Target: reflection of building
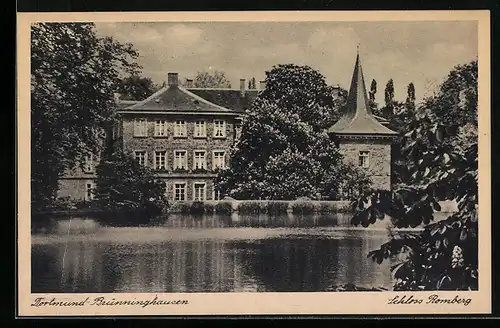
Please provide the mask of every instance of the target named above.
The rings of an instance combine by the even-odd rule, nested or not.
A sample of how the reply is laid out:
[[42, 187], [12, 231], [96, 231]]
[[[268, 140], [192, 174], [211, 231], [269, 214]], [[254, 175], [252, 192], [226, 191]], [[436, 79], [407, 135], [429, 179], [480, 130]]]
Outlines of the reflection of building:
[[344, 116], [327, 131], [337, 142], [347, 161], [366, 170], [372, 181], [372, 187], [376, 189], [391, 189], [391, 145], [392, 139], [398, 134], [382, 124], [373, 116], [369, 104], [362, 69], [358, 53], [345, 109]]

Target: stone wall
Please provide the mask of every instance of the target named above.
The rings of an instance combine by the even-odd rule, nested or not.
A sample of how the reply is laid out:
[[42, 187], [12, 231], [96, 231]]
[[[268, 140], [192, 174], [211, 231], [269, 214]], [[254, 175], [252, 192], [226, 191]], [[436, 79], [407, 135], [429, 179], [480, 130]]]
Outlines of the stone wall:
[[359, 151], [370, 151], [369, 167], [365, 169], [371, 178], [373, 187], [376, 188], [390, 190], [391, 188], [391, 145], [390, 141], [381, 139], [368, 140], [358, 139], [351, 139], [347, 140], [343, 140], [340, 144], [340, 150], [344, 155], [347, 162], [357, 167], [359, 166]]
[[[176, 117], [172, 115], [168, 117], [166, 136], [162, 137], [154, 137], [154, 130], [155, 120], [160, 119], [165, 120], [165, 116], [147, 116], [148, 120], [147, 127], [148, 133], [148, 137], [134, 137], [134, 118], [140, 118], [139, 116], [128, 116], [123, 118], [122, 128], [123, 146], [125, 152], [133, 155], [134, 151], [139, 150], [147, 152], [147, 164], [150, 168], [154, 166], [154, 151], [163, 150], [167, 152], [166, 158], [167, 168], [167, 172], [172, 171], [174, 163], [174, 150], [183, 150], [187, 151], [187, 159], [188, 171], [193, 168], [194, 150], [205, 150], [207, 153], [207, 169], [212, 170], [212, 161], [213, 151], [220, 150], [226, 151], [226, 163], [228, 159], [227, 153], [235, 139], [235, 118], [228, 116], [218, 118], [214, 116], [204, 118], [206, 122], [206, 138], [194, 138], [194, 121], [201, 118], [194, 116], [191, 118], [186, 115]], [[214, 119], [224, 119], [226, 122], [226, 138], [213, 138], [213, 123]], [[177, 118], [186, 121], [187, 137], [173, 137], [174, 122]]]

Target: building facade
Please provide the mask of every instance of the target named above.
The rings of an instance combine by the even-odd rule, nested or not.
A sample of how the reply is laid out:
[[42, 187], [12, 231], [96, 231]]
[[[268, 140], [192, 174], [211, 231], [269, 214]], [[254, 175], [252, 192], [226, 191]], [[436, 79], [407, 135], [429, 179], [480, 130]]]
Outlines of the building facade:
[[333, 141], [336, 142], [344, 156], [345, 160], [353, 166], [357, 166], [365, 170], [371, 179], [373, 189], [391, 190], [391, 168], [392, 164], [391, 153], [391, 145], [397, 133], [386, 127], [387, 121], [374, 116], [370, 108], [363, 74], [359, 54], [357, 54], [355, 65], [350, 87], [343, 116], [332, 126], [327, 130]]
[[[218, 168], [227, 167], [229, 158], [229, 150], [239, 136], [242, 116], [260, 91], [256, 89], [246, 89], [246, 80], [240, 79], [240, 89], [194, 88], [188, 82], [186, 86], [179, 86], [178, 73], [169, 73], [166, 86], [143, 101], [117, 101], [118, 107], [119, 122], [113, 133], [115, 139], [126, 153], [132, 156], [141, 164], [155, 170], [158, 177], [166, 182], [166, 195], [170, 201], [219, 200], [223, 196], [213, 187]], [[84, 158], [85, 165], [67, 171], [60, 181], [58, 196], [81, 200], [92, 200], [92, 190], [95, 186], [95, 168], [100, 158], [90, 154]], [[260, 87], [264, 89], [264, 82], [260, 82]]]
[[[184, 87], [179, 84], [178, 73], [168, 73], [165, 87], [142, 101], [117, 100], [119, 122], [113, 131], [113, 137], [126, 153], [134, 157], [139, 163], [156, 171], [157, 176], [166, 182], [166, 195], [170, 201], [189, 201], [218, 200], [224, 197], [215, 189], [214, 182], [218, 169], [228, 166], [230, 148], [239, 137], [242, 118], [261, 90], [265, 88], [265, 82], [261, 81], [258, 89], [247, 89], [245, 80], [241, 79], [239, 89], [203, 88], [193, 88], [189, 79]], [[361, 66], [358, 54], [343, 116], [328, 132], [341, 149], [347, 161], [366, 170], [370, 174], [374, 188], [391, 189], [391, 142], [396, 133], [386, 127], [387, 121], [372, 114], [369, 105]], [[58, 197], [69, 197], [76, 200], [92, 200], [96, 180], [95, 168], [99, 161], [99, 154], [87, 154], [82, 159], [84, 164], [66, 172], [60, 180]], [[341, 88], [337, 87], [335, 97], [340, 97]]]

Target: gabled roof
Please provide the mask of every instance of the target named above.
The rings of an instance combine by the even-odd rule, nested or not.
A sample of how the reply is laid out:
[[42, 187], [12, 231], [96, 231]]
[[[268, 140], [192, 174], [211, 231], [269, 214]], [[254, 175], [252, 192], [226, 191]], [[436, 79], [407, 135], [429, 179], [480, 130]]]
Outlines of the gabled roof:
[[144, 100], [135, 103], [125, 107], [125, 108], [120, 105], [123, 109], [123, 111], [154, 111], [177, 112], [183, 112], [226, 113], [235, 112], [230, 109], [213, 103], [180, 86], [174, 85], [163, 88]]
[[240, 89], [201, 88], [186, 88], [191, 92], [216, 105], [230, 109], [239, 112], [243, 112], [251, 107], [259, 92], [259, 90], [253, 89], [248, 89], [244, 91], [244, 95], [242, 97]]
[[350, 88], [348, 95], [344, 114], [339, 120], [338, 122], [328, 129], [328, 133], [332, 133], [338, 135], [386, 135], [388, 136], [397, 135], [397, 133], [382, 125], [372, 114], [369, 104], [361, 65], [358, 52], [357, 56]]

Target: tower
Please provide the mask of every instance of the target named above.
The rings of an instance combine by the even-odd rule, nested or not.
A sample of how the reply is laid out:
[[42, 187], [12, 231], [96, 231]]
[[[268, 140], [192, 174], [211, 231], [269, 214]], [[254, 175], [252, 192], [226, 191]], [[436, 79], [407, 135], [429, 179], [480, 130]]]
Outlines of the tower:
[[340, 150], [343, 154], [346, 161], [365, 170], [371, 178], [373, 188], [378, 189], [391, 190], [391, 145], [397, 133], [384, 126], [373, 116], [369, 104], [358, 50], [351, 83], [343, 116], [332, 126], [327, 131], [330, 136], [338, 143]]

